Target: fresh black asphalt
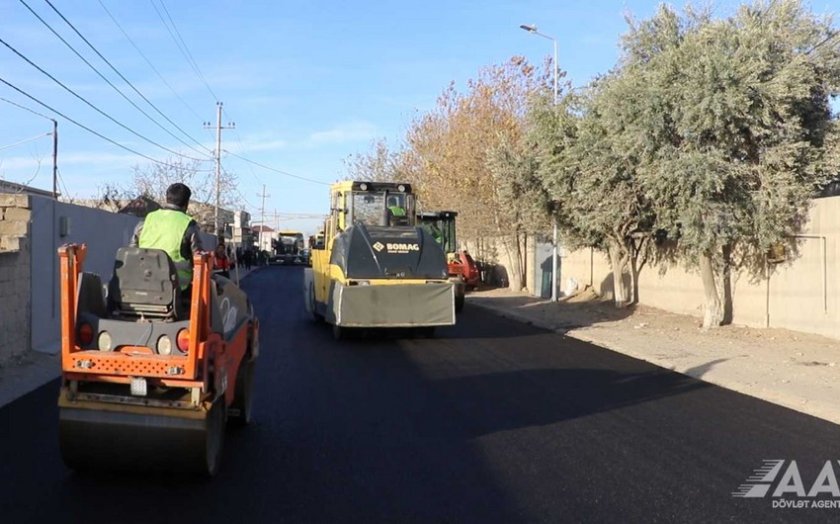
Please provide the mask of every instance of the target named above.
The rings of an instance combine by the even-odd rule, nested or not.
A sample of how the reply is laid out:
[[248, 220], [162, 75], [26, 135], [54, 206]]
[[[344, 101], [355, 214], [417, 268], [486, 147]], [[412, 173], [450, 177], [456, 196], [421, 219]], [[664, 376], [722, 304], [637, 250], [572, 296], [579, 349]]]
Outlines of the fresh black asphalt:
[[585, 343], [496, 316], [468, 304], [456, 327], [440, 329], [434, 339], [387, 336], [335, 342], [328, 327], [309, 320], [302, 306], [302, 269], [271, 266], [253, 273], [244, 281], [262, 323], [253, 426], [227, 431], [222, 470], [211, 480], [176, 475], [76, 474], [62, 465], [57, 444], [57, 380], [0, 409], [0, 522], [184, 522], [472, 522], [837, 521], [840, 509], [806, 510], [771, 508], [771, 498], [739, 499], [731, 496], [765, 459], [796, 459], [807, 491], [826, 460], [840, 460], [840, 426], [700, 382]]

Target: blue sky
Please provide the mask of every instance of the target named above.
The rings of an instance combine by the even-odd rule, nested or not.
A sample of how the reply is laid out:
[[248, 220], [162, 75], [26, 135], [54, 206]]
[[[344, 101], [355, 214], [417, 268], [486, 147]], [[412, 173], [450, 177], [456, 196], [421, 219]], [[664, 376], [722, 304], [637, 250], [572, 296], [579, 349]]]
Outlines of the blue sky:
[[[624, 13], [647, 19], [655, 10], [658, 2], [601, 0], [588, 2], [534, 1], [322, 1], [52, 0], [54, 6], [143, 94], [172, 121], [207, 148], [215, 148], [214, 133], [203, 128], [203, 121], [216, 121], [216, 97], [225, 104], [224, 122], [234, 121], [237, 129], [223, 131], [223, 149], [290, 173], [328, 183], [345, 176], [344, 161], [351, 154], [368, 151], [373, 140], [382, 137], [397, 143], [414, 116], [433, 108], [437, 97], [452, 80], [460, 88], [486, 65], [502, 63], [513, 55], [523, 55], [538, 65], [551, 51], [551, 42], [519, 30], [519, 24], [533, 24], [559, 41], [559, 62], [574, 85], [581, 85], [616, 64], [620, 36], [625, 30]], [[199, 156], [141, 114], [94, 73], [17, 0], [1, 0], [0, 5], [0, 38], [119, 122], [160, 145], [193, 156]], [[63, 185], [72, 197], [91, 197], [107, 182], [130, 186], [132, 168], [150, 161], [116, 147], [59, 118], [59, 165]], [[51, 130], [51, 123], [0, 100], [0, 178], [51, 190], [51, 137], [40, 136]], [[77, 100], [8, 49], [0, 45], [0, 77], [107, 137], [149, 156], [163, 161], [171, 154], [140, 139]], [[224, 169], [236, 174], [246, 209], [259, 221], [260, 192], [267, 187], [266, 211], [283, 217], [326, 212], [328, 186], [290, 178], [224, 154]], [[44, 0], [23, 0], [140, 107], [187, 143], [194, 144], [149, 107], [81, 41]], [[160, 17], [168, 21], [167, 11], [197, 65], [200, 77], [177, 46]], [[52, 116], [47, 110], [1, 83], [0, 96]], [[319, 220], [285, 220], [280, 225], [313, 233]], [[162, 81], [103, 9], [103, 4], [166, 81]], [[838, 12], [836, 0], [811, 2], [816, 13]], [[738, 2], [715, 2], [719, 15], [728, 15]]]

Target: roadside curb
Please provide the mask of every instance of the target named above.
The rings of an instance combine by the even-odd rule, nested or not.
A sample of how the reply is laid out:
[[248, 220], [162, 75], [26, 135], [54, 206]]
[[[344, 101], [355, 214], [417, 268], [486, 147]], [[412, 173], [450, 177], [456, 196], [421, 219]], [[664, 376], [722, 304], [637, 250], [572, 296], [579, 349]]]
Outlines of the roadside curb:
[[669, 360], [634, 351], [620, 345], [611, 340], [606, 340], [584, 333], [577, 333], [575, 328], [558, 328], [548, 323], [502, 307], [471, 300], [470, 305], [487, 310], [506, 318], [553, 332], [649, 363], [693, 378], [711, 384], [778, 405], [840, 425], [840, 409], [832, 404], [822, 403], [806, 397], [765, 388], [758, 390], [743, 382], [709, 371], [696, 371], [693, 367], [680, 366]]
[[0, 409], [26, 395], [42, 387], [60, 376], [60, 354], [51, 355], [49, 354], [32, 352], [28, 357], [29, 361], [19, 364], [8, 364], [0, 370]]

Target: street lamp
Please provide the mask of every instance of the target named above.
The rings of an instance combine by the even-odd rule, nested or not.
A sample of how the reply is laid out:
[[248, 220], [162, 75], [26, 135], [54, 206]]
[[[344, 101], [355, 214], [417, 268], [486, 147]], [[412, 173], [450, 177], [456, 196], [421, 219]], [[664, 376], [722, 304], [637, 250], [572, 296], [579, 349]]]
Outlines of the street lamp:
[[[532, 24], [530, 25], [524, 24], [519, 27], [528, 32], [552, 41], [554, 54], [553, 61], [553, 101], [555, 106], [558, 101], [558, 66], [557, 57], [558, 53], [557, 42], [555, 38], [539, 32], [537, 26]], [[558, 259], [558, 231], [556, 214], [553, 215], [552, 266], [552, 278], [551, 301], [558, 302], [558, 286], [557, 279], [558, 269], [557, 265]]]

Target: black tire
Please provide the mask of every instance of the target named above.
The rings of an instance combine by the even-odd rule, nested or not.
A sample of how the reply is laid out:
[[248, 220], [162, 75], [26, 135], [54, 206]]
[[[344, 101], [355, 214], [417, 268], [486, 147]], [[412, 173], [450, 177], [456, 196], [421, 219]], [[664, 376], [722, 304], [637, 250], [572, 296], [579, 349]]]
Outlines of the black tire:
[[455, 299], [455, 311], [460, 313], [463, 309], [465, 304], [465, 296], [461, 295], [462, 296], [456, 296]]
[[414, 328], [414, 336], [420, 338], [434, 338], [435, 334], [436, 326], [426, 326], [422, 327]]
[[334, 340], [340, 341], [343, 340], [347, 340], [349, 337], [349, 330], [341, 326], [333, 324], [332, 327], [332, 333]]
[[228, 410], [228, 419], [231, 424], [238, 427], [243, 427], [251, 423], [252, 419], [252, 413], [255, 361], [251, 359], [246, 355], [238, 370], [236, 383], [234, 400]]
[[220, 465], [224, 443], [224, 439], [226, 412], [224, 404], [224, 397], [221, 397], [214, 402], [207, 417], [204, 450], [204, 463], [202, 464], [200, 473], [209, 477], [213, 477], [218, 471]]
[[321, 323], [324, 321], [324, 317], [317, 312], [317, 305], [316, 301], [315, 296], [314, 284], [310, 284], [309, 291], [308, 295], [309, 307], [311, 311], [312, 319], [317, 323]]

